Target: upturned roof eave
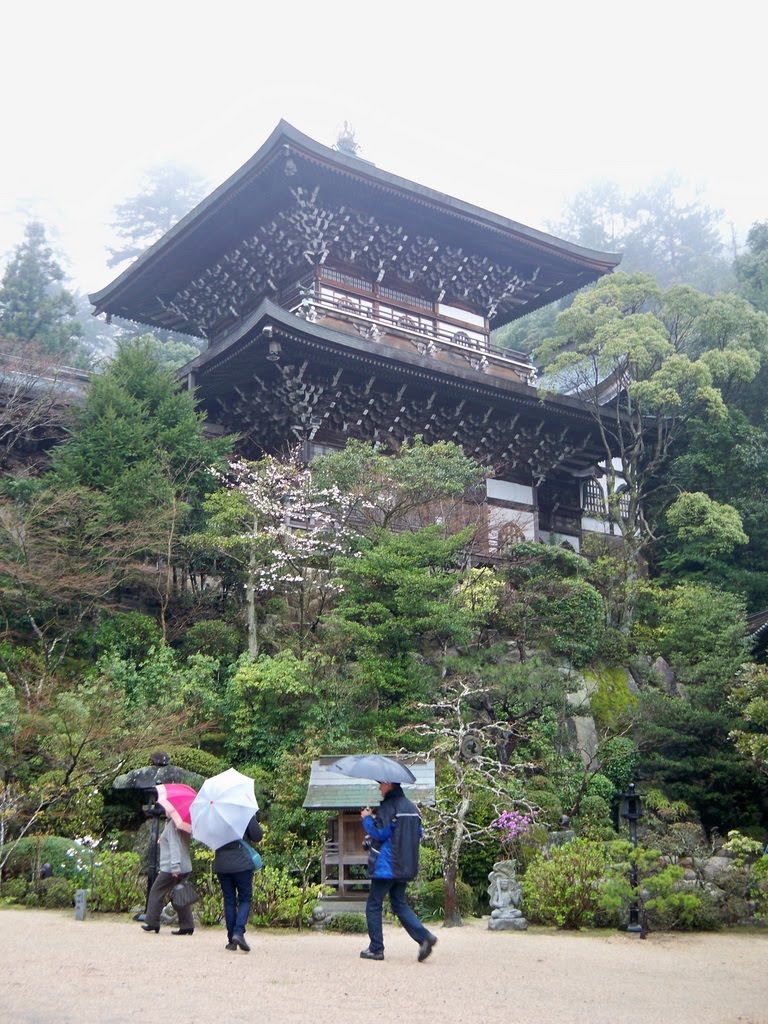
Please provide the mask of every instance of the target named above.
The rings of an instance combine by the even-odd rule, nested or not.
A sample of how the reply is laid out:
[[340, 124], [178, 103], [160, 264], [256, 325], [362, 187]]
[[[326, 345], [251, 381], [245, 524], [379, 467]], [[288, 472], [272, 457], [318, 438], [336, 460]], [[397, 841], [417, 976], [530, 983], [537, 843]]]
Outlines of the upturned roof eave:
[[621, 254], [600, 252], [571, 243], [378, 168], [374, 165], [325, 146], [299, 131], [282, 119], [254, 155], [104, 288], [89, 294], [89, 299], [99, 313], [107, 309], [107, 304], [118, 295], [123, 287], [144, 274], [163, 253], [174, 246], [206, 220], [217, 206], [231, 198], [277, 156], [280, 145], [293, 146], [308, 157], [355, 177], [435, 207], [483, 227], [489, 228], [555, 254], [567, 255], [583, 263], [585, 268], [599, 275], [613, 270], [621, 261]]
[[469, 367], [458, 372], [450, 366], [405, 350], [393, 348], [304, 320], [266, 298], [238, 327], [214, 345], [176, 371], [177, 380], [182, 380], [200, 371], [204, 373], [207, 366], [225, 356], [239, 343], [250, 343], [267, 323], [282, 328], [295, 336], [303, 335], [348, 351], [368, 356], [377, 362], [384, 362], [392, 367], [402, 363], [406, 371], [417, 370], [435, 380], [468, 386], [477, 393], [487, 392], [489, 398], [504, 398], [533, 406], [540, 406], [542, 410], [582, 419], [593, 419], [592, 411], [580, 399], [565, 395], [542, 391], [524, 383], [498, 378]]

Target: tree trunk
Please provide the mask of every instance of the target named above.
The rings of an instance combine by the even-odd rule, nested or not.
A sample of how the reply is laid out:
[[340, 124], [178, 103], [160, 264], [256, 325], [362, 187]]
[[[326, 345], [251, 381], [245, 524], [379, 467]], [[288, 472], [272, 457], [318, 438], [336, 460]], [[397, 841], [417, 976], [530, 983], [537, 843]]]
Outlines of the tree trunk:
[[[250, 657], [254, 659], [258, 656], [258, 644], [255, 599], [256, 557], [255, 544], [250, 548], [246, 587], [247, 621], [248, 649]], [[254, 538], [256, 533], [257, 525], [254, 520]]]
[[456, 891], [457, 867], [455, 864], [451, 863], [446, 866], [444, 874], [444, 902], [445, 906], [444, 915], [444, 927], [462, 926], [462, 921], [459, 911]]

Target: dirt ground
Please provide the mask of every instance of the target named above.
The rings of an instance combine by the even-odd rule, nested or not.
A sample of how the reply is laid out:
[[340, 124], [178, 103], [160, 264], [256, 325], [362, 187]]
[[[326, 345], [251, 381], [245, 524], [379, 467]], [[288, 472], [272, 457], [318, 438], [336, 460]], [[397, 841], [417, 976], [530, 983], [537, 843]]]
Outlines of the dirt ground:
[[439, 941], [431, 958], [419, 965], [416, 946], [400, 928], [385, 927], [386, 961], [362, 961], [358, 955], [366, 936], [249, 930], [251, 953], [225, 951], [224, 929], [198, 928], [192, 937], [145, 933], [133, 920], [92, 914], [76, 922], [74, 912], [0, 909], [0, 1021], [10, 1024], [122, 1024], [136, 1020], [167, 1021], [182, 1024], [259, 1022], [329, 1024], [404, 1024], [433, 1020], [445, 1024], [625, 1024], [768, 1024], [768, 933], [652, 934], [645, 940], [623, 933], [559, 933], [535, 929], [523, 933], [489, 932], [485, 921], [473, 921], [458, 929], [435, 928]]

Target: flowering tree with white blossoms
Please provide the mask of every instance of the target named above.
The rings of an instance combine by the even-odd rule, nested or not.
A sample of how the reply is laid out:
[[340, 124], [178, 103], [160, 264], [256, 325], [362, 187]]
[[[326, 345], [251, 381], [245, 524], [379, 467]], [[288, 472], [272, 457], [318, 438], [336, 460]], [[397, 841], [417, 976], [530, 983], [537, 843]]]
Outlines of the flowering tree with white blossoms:
[[284, 461], [268, 456], [256, 462], [232, 461], [225, 473], [215, 473], [225, 486], [207, 500], [205, 507], [209, 517], [206, 531], [196, 536], [198, 542], [228, 555], [238, 566], [245, 576], [246, 616], [249, 652], [254, 659], [258, 654], [257, 603], [259, 596], [280, 592], [297, 612], [297, 629], [301, 642], [314, 626], [325, 607], [329, 597], [341, 589], [331, 573], [334, 558], [352, 551], [357, 534], [349, 525], [350, 514], [360, 500], [358, 495], [345, 495], [335, 486], [315, 487], [309, 467], [301, 462], [298, 451], [294, 451]]

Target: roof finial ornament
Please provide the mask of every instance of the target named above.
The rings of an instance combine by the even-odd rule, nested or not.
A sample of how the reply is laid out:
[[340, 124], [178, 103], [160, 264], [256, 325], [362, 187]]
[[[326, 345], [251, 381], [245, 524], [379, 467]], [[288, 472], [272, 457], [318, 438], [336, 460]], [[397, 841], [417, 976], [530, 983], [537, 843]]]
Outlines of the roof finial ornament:
[[355, 135], [353, 127], [345, 120], [343, 129], [339, 133], [337, 140], [333, 148], [342, 154], [354, 157], [358, 156], [360, 148], [355, 139]]

